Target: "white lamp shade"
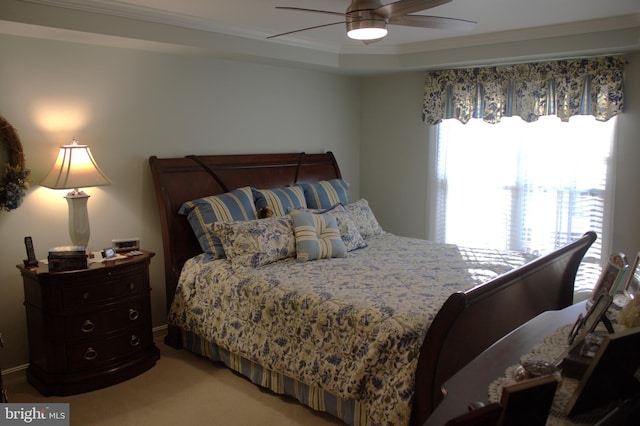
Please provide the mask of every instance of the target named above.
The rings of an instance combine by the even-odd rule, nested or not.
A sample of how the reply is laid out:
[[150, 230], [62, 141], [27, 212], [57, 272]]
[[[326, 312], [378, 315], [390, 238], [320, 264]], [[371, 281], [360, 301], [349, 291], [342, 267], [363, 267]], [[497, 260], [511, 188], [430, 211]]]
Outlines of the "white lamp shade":
[[81, 187], [88, 187], [108, 185], [112, 183], [109, 179], [99, 167], [92, 155], [88, 146], [75, 143], [74, 144], [61, 146], [58, 156], [53, 166], [40, 185], [53, 189], [77, 189]]
[[50, 171], [40, 185], [53, 189], [73, 189], [65, 197], [68, 203], [69, 211], [69, 233], [72, 243], [77, 246], [88, 246], [90, 231], [87, 204], [89, 196], [78, 188], [87, 187], [109, 185], [111, 181], [98, 166], [87, 145], [80, 145], [74, 140], [73, 144], [61, 146], [57, 159]]

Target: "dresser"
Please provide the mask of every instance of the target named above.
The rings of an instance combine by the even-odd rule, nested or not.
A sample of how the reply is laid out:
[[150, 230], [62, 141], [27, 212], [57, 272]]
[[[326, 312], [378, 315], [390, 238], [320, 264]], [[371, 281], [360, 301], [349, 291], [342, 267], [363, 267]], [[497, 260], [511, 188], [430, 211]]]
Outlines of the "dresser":
[[[586, 302], [583, 301], [558, 311], [546, 311], [514, 330], [490, 347], [446, 381], [443, 386], [446, 396], [422, 426], [442, 426], [448, 423], [458, 425], [497, 424], [490, 421], [480, 422], [481, 417], [468, 412], [469, 405], [476, 402], [488, 403], [489, 393], [488, 386], [498, 378], [505, 376], [506, 369], [519, 363], [522, 355], [528, 353], [535, 346], [539, 345], [548, 336], [554, 334], [559, 327], [573, 324], [580, 314], [586, 313]], [[638, 425], [637, 419], [640, 414], [640, 397], [636, 396], [604, 407], [609, 413], [597, 421], [597, 426], [615, 426]], [[570, 419], [558, 419], [550, 416], [546, 425], [573, 425]], [[594, 424], [582, 418], [579, 424]], [[497, 404], [492, 404], [485, 408], [491, 408]], [[600, 411], [595, 417], [604, 415]], [[491, 413], [487, 409], [485, 413]], [[484, 411], [480, 409], [474, 411]]]
[[95, 390], [127, 380], [153, 367], [159, 358], [159, 351], [153, 342], [150, 302], [149, 265], [154, 253], [143, 250], [141, 255], [102, 262], [91, 262], [88, 269], [60, 272], [49, 272], [46, 263], [34, 268], [28, 268], [18, 264], [23, 280], [29, 344], [29, 366], [27, 370], [27, 380], [44, 395], [69, 395]]

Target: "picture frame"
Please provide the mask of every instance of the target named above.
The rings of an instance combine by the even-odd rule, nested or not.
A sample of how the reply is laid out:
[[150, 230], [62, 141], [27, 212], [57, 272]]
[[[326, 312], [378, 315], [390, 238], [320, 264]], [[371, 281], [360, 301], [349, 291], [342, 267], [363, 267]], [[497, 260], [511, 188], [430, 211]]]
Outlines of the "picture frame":
[[527, 380], [503, 387], [500, 404], [503, 408], [500, 419], [497, 424], [502, 425], [521, 425], [542, 426], [546, 425], [549, 413], [551, 408], [558, 384], [558, 380], [552, 375], [548, 375]]
[[612, 296], [617, 293], [623, 280], [626, 271], [628, 267], [628, 262], [624, 253], [615, 253], [609, 257], [607, 265], [603, 270], [595, 287], [592, 294], [591, 301], [595, 301], [600, 293], [606, 293]]
[[624, 285], [623, 292], [627, 298], [632, 299], [636, 298], [636, 294], [640, 292], [640, 253], [639, 251], [632, 266], [628, 271], [627, 278]]
[[584, 413], [609, 403], [622, 400], [640, 392], [640, 383], [635, 376], [640, 366], [640, 329], [636, 328], [605, 336], [602, 344], [579, 382], [578, 386], [565, 407], [564, 415], [569, 416]]
[[613, 301], [613, 297], [607, 292], [602, 291], [594, 302], [589, 308], [585, 316], [580, 314], [576, 322], [570, 332], [568, 338], [569, 347], [566, 351], [567, 354], [576, 347], [582, 343], [588, 334], [592, 333], [595, 328], [600, 321], [604, 321], [606, 326], [609, 320], [606, 317], [607, 311]]

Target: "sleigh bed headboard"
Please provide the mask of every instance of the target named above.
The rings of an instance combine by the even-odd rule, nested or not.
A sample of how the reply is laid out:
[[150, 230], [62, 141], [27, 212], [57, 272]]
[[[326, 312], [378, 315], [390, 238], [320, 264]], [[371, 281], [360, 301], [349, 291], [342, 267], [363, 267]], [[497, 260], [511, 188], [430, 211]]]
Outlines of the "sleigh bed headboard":
[[259, 188], [272, 188], [292, 185], [299, 182], [311, 182], [326, 179], [342, 178], [335, 156], [330, 152], [318, 154], [292, 153], [222, 155], [193, 155], [175, 158], [160, 158], [151, 155], [149, 162], [155, 187], [161, 222], [165, 268], [165, 281], [168, 309], [171, 304], [182, 266], [190, 258], [202, 252], [199, 244], [185, 216], [179, 215], [178, 211], [184, 202], [212, 195], [224, 193], [237, 188], [248, 186]]

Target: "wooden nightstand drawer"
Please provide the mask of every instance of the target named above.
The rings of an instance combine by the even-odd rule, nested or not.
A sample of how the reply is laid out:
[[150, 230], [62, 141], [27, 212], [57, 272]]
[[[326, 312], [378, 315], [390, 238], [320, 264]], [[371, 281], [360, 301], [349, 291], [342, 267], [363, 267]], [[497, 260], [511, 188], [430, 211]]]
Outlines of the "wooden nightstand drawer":
[[151, 339], [150, 331], [146, 327], [141, 326], [129, 332], [109, 338], [69, 345], [68, 350], [68, 364], [70, 369], [75, 370], [91, 369], [118, 359], [125, 358], [145, 349], [149, 347]]
[[159, 351], [153, 342], [150, 298], [149, 265], [154, 253], [141, 249], [141, 255], [102, 262], [91, 262], [87, 269], [52, 273], [44, 263], [32, 268], [18, 265], [23, 277], [29, 344], [29, 366], [27, 370], [27, 381], [45, 395], [70, 395], [102, 388], [129, 379], [151, 368], [159, 358]]
[[111, 333], [118, 333], [128, 328], [135, 327], [141, 323], [148, 321], [148, 313], [146, 307], [146, 300], [140, 298], [128, 301], [100, 311], [92, 311], [85, 314], [72, 316], [65, 319], [65, 334], [68, 341], [73, 341], [91, 339]]
[[90, 304], [103, 303], [113, 298], [132, 296], [142, 294], [144, 289], [144, 277], [139, 274], [122, 277], [117, 281], [113, 280], [89, 285], [73, 285], [61, 287], [62, 299], [62, 305], [66, 308], [76, 308]]

